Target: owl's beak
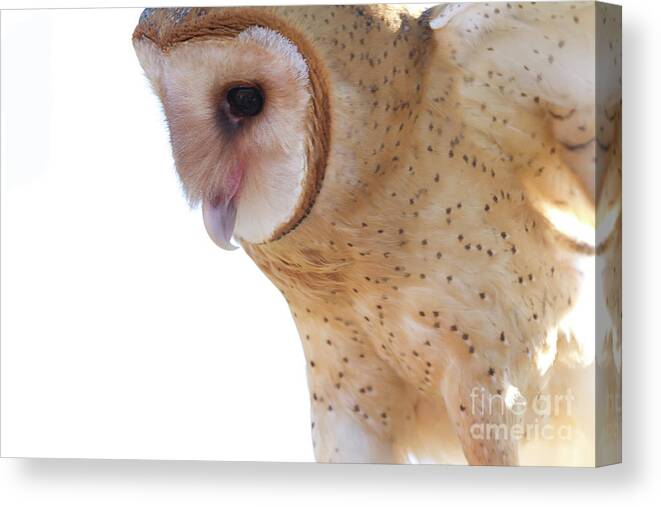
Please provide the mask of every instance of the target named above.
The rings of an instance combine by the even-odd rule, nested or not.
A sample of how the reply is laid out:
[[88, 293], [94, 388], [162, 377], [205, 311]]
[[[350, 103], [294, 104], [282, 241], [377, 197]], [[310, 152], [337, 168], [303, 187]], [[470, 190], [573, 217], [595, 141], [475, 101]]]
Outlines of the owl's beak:
[[236, 221], [237, 209], [237, 195], [240, 185], [242, 177], [242, 169], [238, 166], [230, 171], [228, 175], [229, 181], [227, 187], [220, 190], [215, 193], [212, 198], [204, 200], [202, 206], [203, 219], [207, 232], [216, 245], [225, 250], [234, 250], [239, 247], [231, 243]]
[[230, 242], [233, 234], [236, 218], [236, 205], [233, 199], [225, 201], [204, 201], [202, 209], [204, 222], [207, 232], [216, 245], [225, 250], [236, 250], [238, 247]]

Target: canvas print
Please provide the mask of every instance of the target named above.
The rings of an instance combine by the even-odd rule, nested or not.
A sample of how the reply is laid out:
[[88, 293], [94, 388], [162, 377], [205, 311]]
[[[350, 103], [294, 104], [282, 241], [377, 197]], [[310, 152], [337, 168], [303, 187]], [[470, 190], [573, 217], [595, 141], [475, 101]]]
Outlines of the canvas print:
[[[260, 300], [232, 300], [232, 291], [249, 290], [251, 277], [213, 287], [206, 297], [213, 324], [196, 326], [196, 306], [177, 306], [176, 312], [191, 325], [181, 337], [203, 332], [224, 338], [215, 345], [220, 357], [254, 339], [246, 328], [234, 323], [237, 312], [268, 327], [273, 313], [293, 324], [287, 337], [276, 331], [233, 360], [246, 362], [235, 382], [214, 385], [215, 402], [229, 406], [223, 396], [234, 396], [255, 412], [257, 420], [240, 410], [227, 410], [214, 426], [216, 433], [227, 433], [232, 424], [255, 424], [255, 434], [265, 432], [275, 411], [308, 442], [311, 459], [324, 463], [437, 463], [441, 464], [599, 466], [621, 461], [621, 233], [621, 12], [618, 6], [592, 2], [499, 2], [481, 3], [255, 7], [211, 7], [144, 9], [128, 37], [135, 52], [135, 78], [152, 88], [141, 96], [158, 111], [140, 122], [142, 132], [160, 130], [159, 142], [132, 147], [147, 165], [150, 157], [170, 157], [177, 193], [144, 182], [145, 208], [131, 213], [161, 223], [149, 208], [151, 199], [165, 207], [190, 206], [186, 225], [162, 232], [172, 243], [205, 242], [205, 246], [180, 253], [166, 272], [194, 270], [187, 291], [204, 285], [208, 270], [194, 269], [196, 264], [216, 266], [242, 256], [256, 281], [276, 287]], [[254, 394], [245, 383], [269, 384], [279, 375], [249, 364], [258, 355], [266, 365], [295, 364], [288, 373], [306, 393], [291, 412]], [[278, 456], [238, 450], [211, 455], [211, 459], [279, 460]], [[116, 203], [132, 192], [130, 180], [113, 188]], [[166, 284], [152, 289], [163, 297], [178, 297], [179, 292]], [[192, 420], [169, 438], [176, 441], [196, 428]], [[3, 368], [11, 368], [11, 349], [3, 349]], [[158, 340], [143, 374], [158, 358]], [[113, 241], [122, 241], [122, 230], [108, 232]], [[303, 353], [278, 348], [285, 340]], [[138, 92], [121, 85], [121, 95]], [[3, 300], [14, 294], [3, 285]], [[128, 150], [113, 141], [111, 150]], [[3, 327], [3, 344], [12, 338]], [[3, 122], [3, 137], [13, 127]]]

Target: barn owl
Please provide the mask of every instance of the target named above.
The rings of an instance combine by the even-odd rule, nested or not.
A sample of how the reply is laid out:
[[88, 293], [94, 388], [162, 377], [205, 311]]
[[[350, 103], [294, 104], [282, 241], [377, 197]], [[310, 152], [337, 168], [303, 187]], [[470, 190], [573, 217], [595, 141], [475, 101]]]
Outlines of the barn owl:
[[[434, 462], [500, 465], [569, 463], [594, 464], [594, 307], [583, 301], [584, 286], [594, 265], [596, 227], [604, 246], [619, 230], [619, 44], [616, 14], [589, 3], [540, 3], [447, 4], [420, 11], [406, 5], [146, 9], [132, 40], [142, 66], [164, 108], [175, 164], [190, 205], [201, 205], [204, 224], [211, 239], [224, 250], [241, 246], [284, 295], [293, 315], [305, 353], [310, 394], [312, 440], [318, 462]], [[557, 432], [547, 448], [530, 434], [540, 427], [555, 432], [565, 424], [574, 432], [567, 444]], [[595, 91], [595, 46], [602, 47], [607, 86]], [[551, 394], [566, 407], [555, 412], [532, 410]]]

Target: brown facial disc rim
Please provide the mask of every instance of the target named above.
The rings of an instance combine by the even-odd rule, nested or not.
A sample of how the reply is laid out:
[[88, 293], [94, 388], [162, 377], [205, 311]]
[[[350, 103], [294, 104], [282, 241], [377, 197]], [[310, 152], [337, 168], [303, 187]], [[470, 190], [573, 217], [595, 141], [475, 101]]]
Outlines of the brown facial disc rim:
[[331, 106], [327, 75], [325, 70], [305, 36], [266, 9], [244, 8], [225, 8], [223, 9], [205, 9], [201, 16], [202, 9], [192, 9], [188, 15], [174, 26], [170, 23], [164, 29], [163, 24], [151, 21], [161, 10], [161, 16], [167, 24], [167, 9], [157, 9], [149, 19], [140, 22], [134, 31], [133, 40], [148, 39], [162, 51], [166, 52], [176, 45], [195, 39], [233, 37], [252, 26], [259, 26], [275, 30], [294, 43], [308, 65], [311, 94], [310, 111], [307, 128], [309, 133], [306, 151], [308, 166], [303, 185], [304, 190], [294, 214], [289, 221], [278, 228], [266, 242], [279, 240], [302, 224], [311, 211], [321, 189], [328, 160], [331, 138]]

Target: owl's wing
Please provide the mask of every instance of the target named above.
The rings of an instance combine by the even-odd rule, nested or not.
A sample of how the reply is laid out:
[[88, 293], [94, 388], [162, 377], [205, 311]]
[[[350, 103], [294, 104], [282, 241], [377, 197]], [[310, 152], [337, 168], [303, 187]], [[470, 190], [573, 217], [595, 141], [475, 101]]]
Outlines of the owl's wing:
[[448, 4], [436, 7], [427, 12], [435, 46], [434, 71], [453, 73], [456, 77], [457, 103], [466, 124], [475, 128], [483, 138], [484, 146], [495, 145], [519, 172], [534, 201], [547, 217], [562, 216], [574, 224], [574, 232], [582, 227], [594, 241], [594, 222], [607, 220], [607, 215], [619, 215], [619, 135], [621, 100], [621, 47], [619, 26], [620, 10], [608, 10], [591, 3], [513, 3]]

